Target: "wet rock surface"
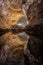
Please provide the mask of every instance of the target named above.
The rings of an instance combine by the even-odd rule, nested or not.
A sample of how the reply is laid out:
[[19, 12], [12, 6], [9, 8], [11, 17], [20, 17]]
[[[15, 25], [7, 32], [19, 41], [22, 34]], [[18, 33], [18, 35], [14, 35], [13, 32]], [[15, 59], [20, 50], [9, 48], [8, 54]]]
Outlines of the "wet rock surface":
[[[43, 65], [43, 1], [41, 0], [31, 0], [33, 1], [29, 0], [26, 0], [26, 2], [21, 0], [22, 1], [19, 0], [16, 2], [16, 0], [11, 0], [13, 1], [9, 0], [4, 1], [6, 0], [0, 0], [0, 65]], [[14, 3], [15, 1], [16, 3], [14, 6]], [[7, 11], [6, 9], [7, 7]]]

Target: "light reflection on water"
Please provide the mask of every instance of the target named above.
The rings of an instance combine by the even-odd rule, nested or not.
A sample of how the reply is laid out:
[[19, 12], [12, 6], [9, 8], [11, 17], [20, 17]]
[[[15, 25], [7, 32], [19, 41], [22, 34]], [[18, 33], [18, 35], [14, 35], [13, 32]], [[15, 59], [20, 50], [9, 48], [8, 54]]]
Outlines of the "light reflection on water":
[[27, 41], [29, 37], [25, 32], [21, 32], [23, 33], [19, 33], [18, 35], [21, 40], [23, 40]]

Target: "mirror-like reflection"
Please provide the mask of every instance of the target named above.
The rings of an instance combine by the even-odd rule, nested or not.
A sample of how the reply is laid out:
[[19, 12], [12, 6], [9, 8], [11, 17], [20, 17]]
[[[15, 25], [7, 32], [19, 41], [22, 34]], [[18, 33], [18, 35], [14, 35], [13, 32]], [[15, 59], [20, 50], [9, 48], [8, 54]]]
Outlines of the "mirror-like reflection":
[[23, 33], [19, 33], [18, 35], [21, 40], [23, 40], [27, 41], [29, 37], [25, 32], [21, 32]]

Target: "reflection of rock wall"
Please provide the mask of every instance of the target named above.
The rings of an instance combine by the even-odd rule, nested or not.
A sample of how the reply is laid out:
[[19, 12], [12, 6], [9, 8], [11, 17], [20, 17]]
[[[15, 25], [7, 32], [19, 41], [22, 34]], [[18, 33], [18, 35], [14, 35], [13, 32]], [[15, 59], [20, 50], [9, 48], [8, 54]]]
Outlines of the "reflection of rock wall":
[[20, 64], [24, 65], [24, 60], [23, 51], [24, 45], [27, 43], [28, 39], [28, 35], [27, 37], [26, 33], [22, 32], [24, 33], [15, 34], [14, 32], [14, 34], [10, 32], [3, 34], [0, 38], [0, 50], [1, 48], [0, 53], [0, 63], [3, 64], [3, 63], [8, 65], [9, 64], [13, 65], [11, 64], [15, 65], [13, 64], [17, 65], [15, 64], [19, 65], [18, 64], [22, 65]]
[[[23, 33], [24, 34], [24, 37], [22, 37], [22, 35], [21, 34], [14, 34], [10, 32], [5, 34], [0, 37], [0, 62], [1, 64], [6, 64], [7, 65], [9, 64], [10, 65], [10, 64], [12, 65], [13, 64], [14, 65], [14, 64], [17, 65], [20, 64], [21, 65], [21, 64], [24, 65], [24, 56], [23, 56], [23, 49], [26, 42], [27, 42], [27, 37], [25, 36], [26, 34]], [[22, 38], [24, 38], [22, 39]], [[21, 35], [21, 36], [20, 36]], [[3, 41], [2, 41], [3, 40]]]
[[[32, 65], [43, 65], [43, 53], [42, 50], [43, 50], [43, 4], [42, 3], [43, 3], [43, 1], [41, 0], [41, 2], [40, 3], [38, 3], [38, 0], [36, 0], [36, 2], [34, 1], [34, 3], [32, 5], [30, 5], [29, 9], [28, 8], [27, 15], [29, 20], [30, 19], [30, 23], [29, 23], [30, 28], [29, 29], [30, 30], [30, 35], [32, 34], [32, 37], [30, 37], [31, 38], [30, 40], [31, 40], [30, 43], [27, 43], [30, 44], [28, 45], [29, 46], [29, 49], [32, 55], [33, 54], [35, 58], [38, 61], [35, 64], [33, 64], [34, 62], [32, 63]], [[32, 15], [32, 18], [31, 18]], [[28, 15], [28, 14], [30, 14]], [[36, 38], [35, 37], [36, 36]], [[30, 15], [30, 16], [29, 15]], [[33, 31], [33, 32], [32, 32]], [[34, 36], [34, 37], [33, 36]]]
[[[8, 8], [9, 11], [7, 15], [4, 15], [3, 13], [3, 16], [1, 12], [0, 17], [0, 32], [1, 30], [0, 35], [0, 65], [4, 65], [2, 64], [7, 65], [43, 65], [43, 52], [42, 54], [43, 48], [43, 38], [42, 40], [43, 36], [43, 2], [42, 1], [40, 2], [39, 0], [35, 0], [31, 1], [31, 0], [27, 2], [25, 2], [25, 4], [23, 2], [24, 6], [26, 4], [27, 6], [26, 7], [29, 5], [29, 6], [26, 11], [27, 13], [26, 12], [29, 22], [29, 25], [28, 26], [31, 26], [29, 27], [27, 27], [25, 30], [25, 24], [26, 26], [28, 23], [27, 22], [27, 18], [25, 18], [25, 16], [20, 7], [21, 6], [16, 6], [15, 4], [15, 7], [13, 3], [13, 5], [11, 4]], [[16, 26], [18, 22], [19, 22], [18, 26]], [[8, 2], [7, 5], [8, 7]], [[22, 29], [20, 28], [23, 27]], [[1, 34], [2, 32], [2, 36]]]

